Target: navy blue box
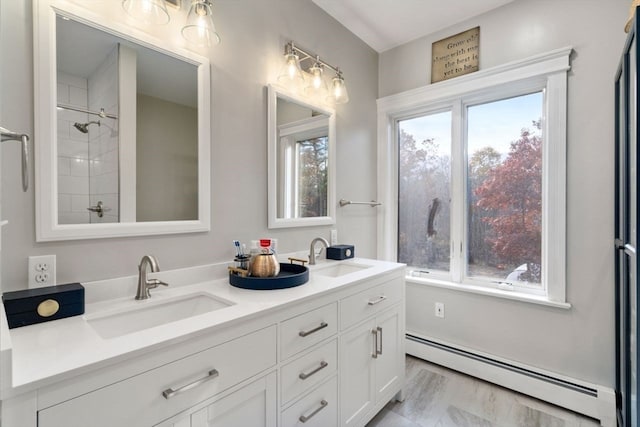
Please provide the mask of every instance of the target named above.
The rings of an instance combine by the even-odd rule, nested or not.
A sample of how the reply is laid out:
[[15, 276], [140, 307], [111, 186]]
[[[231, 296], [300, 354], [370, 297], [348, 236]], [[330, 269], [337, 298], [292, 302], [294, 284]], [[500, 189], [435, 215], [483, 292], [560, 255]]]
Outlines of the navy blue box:
[[13, 328], [84, 314], [84, 287], [79, 283], [67, 284], [9, 292], [5, 292], [2, 296], [9, 328]]
[[333, 246], [329, 246], [326, 251], [326, 259], [341, 260], [352, 258], [354, 257], [354, 245], [335, 245]]

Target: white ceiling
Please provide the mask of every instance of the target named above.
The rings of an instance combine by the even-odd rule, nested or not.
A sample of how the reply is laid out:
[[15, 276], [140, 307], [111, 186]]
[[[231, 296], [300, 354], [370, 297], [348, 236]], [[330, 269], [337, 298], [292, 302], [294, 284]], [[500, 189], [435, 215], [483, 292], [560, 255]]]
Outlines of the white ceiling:
[[375, 50], [381, 52], [435, 32], [511, 2], [515, 0], [357, 0], [311, 0]]

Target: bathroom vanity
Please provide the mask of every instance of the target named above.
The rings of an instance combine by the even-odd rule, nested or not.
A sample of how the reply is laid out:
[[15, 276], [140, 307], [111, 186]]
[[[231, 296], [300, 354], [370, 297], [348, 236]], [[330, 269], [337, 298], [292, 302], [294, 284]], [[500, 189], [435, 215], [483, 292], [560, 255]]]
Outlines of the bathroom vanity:
[[0, 313], [2, 425], [14, 427], [185, 426], [323, 426], [364, 426], [391, 398], [400, 398], [404, 380], [404, 265], [359, 258], [343, 261], [322, 261], [311, 267], [309, 282], [298, 287], [272, 291], [253, 291], [229, 286], [225, 264], [213, 265], [149, 274], [170, 284], [168, 288], [153, 290], [148, 300], [135, 301], [136, 276], [86, 284], [86, 315], [8, 330], [4, 313]]

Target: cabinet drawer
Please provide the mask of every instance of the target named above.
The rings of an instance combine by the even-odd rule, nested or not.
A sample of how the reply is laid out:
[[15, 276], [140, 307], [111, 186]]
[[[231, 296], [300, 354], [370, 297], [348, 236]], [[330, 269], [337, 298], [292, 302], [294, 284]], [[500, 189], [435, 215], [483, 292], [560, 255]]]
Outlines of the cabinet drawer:
[[285, 404], [304, 393], [315, 385], [320, 383], [337, 371], [337, 340], [334, 340], [296, 359], [283, 367], [281, 373], [282, 402]]
[[284, 411], [281, 418], [283, 427], [321, 427], [338, 426], [337, 416], [338, 412], [337, 387], [337, 380], [335, 376], [330, 380], [323, 384], [306, 396]]
[[192, 406], [276, 364], [276, 327], [271, 326], [168, 364], [38, 412], [38, 427], [135, 426], [152, 425]]
[[337, 332], [337, 302], [327, 305], [282, 322], [281, 327], [281, 355], [283, 360], [333, 335]]
[[369, 316], [377, 313], [389, 307], [401, 299], [403, 282], [401, 279], [396, 279], [371, 288], [340, 300], [341, 331], [365, 319]]

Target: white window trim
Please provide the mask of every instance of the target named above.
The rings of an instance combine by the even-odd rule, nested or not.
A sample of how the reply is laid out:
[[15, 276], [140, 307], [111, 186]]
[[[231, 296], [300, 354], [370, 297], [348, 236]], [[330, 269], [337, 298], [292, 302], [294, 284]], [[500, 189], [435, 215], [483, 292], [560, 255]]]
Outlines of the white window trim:
[[[544, 231], [542, 251], [543, 266], [543, 281], [547, 286], [546, 297], [487, 288], [483, 290], [479, 287], [412, 277], [407, 280], [498, 296], [567, 308], [571, 306], [566, 303], [566, 161], [567, 75], [570, 65], [571, 46], [546, 53], [397, 94], [378, 99], [378, 200], [384, 203], [378, 209], [377, 227], [378, 235], [377, 255], [379, 259], [393, 261], [397, 260], [398, 176], [398, 151], [396, 133], [396, 119], [417, 111], [457, 99], [494, 92], [525, 90], [532, 87], [545, 88], [545, 108], [547, 118], [542, 130], [545, 137], [543, 152], [543, 165], [549, 166], [543, 177], [543, 211]], [[459, 204], [457, 193], [463, 194], [460, 188], [452, 188], [452, 203]], [[464, 236], [452, 236], [452, 242], [459, 244]], [[453, 215], [461, 215], [462, 210], [452, 206]], [[464, 131], [461, 129], [453, 129], [453, 133]]]

